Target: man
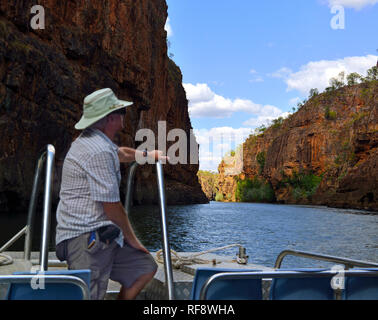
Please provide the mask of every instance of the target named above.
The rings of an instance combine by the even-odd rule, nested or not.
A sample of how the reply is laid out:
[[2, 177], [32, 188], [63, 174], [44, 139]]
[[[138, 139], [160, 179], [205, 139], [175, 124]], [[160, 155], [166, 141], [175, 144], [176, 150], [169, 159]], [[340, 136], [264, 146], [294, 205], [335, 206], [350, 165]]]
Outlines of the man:
[[57, 210], [56, 252], [59, 259], [67, 261], [69, 269], [91, 269], [91, 299], [103, 299], [105, 295], [109, 278], [120, 283], [122, 287], [118, 299], [134, 299], [143, 288], [153, 277], [157, 270], [157, 266], [154, 260], [147, 250], [136, 237], [120, 200], [119, 190], [120, 180], [120, 161], [129, 162], [140, 156], [152, 157], [156, 160], [167, 158], [162, 156], [160, 151], [142, 152], [131, 148], [123, 147], [119, 148], [112, 142], [116, 133], [123, 128], [126, 108], [133, 103], [118, 99], [111, 89], [102, 89], [95, 92], [85, 98], [82, 117], [74, 128], [84, 131], [72, 144], [63, 165], [60, 199]]

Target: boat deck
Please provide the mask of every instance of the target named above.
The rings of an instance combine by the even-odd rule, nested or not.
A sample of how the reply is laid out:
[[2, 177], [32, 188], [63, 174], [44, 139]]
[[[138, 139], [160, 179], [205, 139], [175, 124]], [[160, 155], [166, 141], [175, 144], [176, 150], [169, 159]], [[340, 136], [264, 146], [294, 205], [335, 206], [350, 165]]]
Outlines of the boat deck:
[[[180, 300], [189, 300], [194, 276], [197, 268], [227, 268], [244, 270], [249, 269], [267, 271], [271, 271], [274, 269], [268, 267], [249, 263], [245, 265], [237, 263], [233, 257], [229, 256], [224, 256], [211, 253], [200, 255], [200, 258], [212, 262], [204, 264], [181, 265], [180, 269], [173, 268], [173, 274], [175, 294], [175, 299]], [[158, 263], [158, 270], [155, 276], [139, 295], [136, 299], [143, 300], [168, 300], [165, 283], [165, 278], [164, 267], [162, 263]], [[23, 260], [23, 252], [4, 252], [15, 260], [12, 265], [0, 266], [0, 275], [12, 274], [13, 272], [20, 271], [38, 270], [38, 266], [39, 252], [32, 252], [31, 258], [31, 262]], [[116, 299], [121, 285], [115, 281], [109, 280], [107, 292], [105, 299], [110, 300]], [[267, 300], [269, 293], [270, 279], [263, 280], [263, 297]], [[4, 298], [7, 286], [0, 284], [0, 299]], [[49, 266], [49, 270], [67, 269], [66, 266], [57, 265]], [[194, 252], [178, 252], [179, 257], [186, 257], [196, 253]], [[58, 261], [54, 252], [49, 252], [49, 261]], [[152, 256], [156, 259], [156, 252], [151, 252]], [[215, 266], [213, 261], [216, 262]]]

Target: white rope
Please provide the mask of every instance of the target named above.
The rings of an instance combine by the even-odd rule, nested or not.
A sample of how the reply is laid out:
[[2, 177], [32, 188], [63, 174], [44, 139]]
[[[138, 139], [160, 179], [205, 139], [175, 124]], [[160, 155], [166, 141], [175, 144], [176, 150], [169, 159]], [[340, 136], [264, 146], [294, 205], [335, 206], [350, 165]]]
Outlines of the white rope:
[[[171, 249], [171, 254], [172, 254], [171, 258], [172, 264], [176, 269], [180, 269], [182, 265], [199, 264], [207, 264], [211, 263], [216, 264], [221, 262], [219, 260], [217, 263], [216, 259], [211, 260], [207, 260], [198, 258], [198, 256], [202, 255], [216, 251], [222, 250], [237, 246], [242, 248], [243, 247], [239, 244], [233, 244], [225, 246], [216, 248], [204, 251], [187, 256], [181, 256], [175, 251]], [[156, 252], [156, 258], [158, 262], [163, 264], [164, 262], [162, 256], [163, 251], [161, 248], [160, 250]], [[237, 260], [233, 260], [231, 261], [235, 261]]]
[[0, 266], [3, 266], [8, 265], [13, 263], [13, 258], [8, 255], [4, 254], [0, 254]]

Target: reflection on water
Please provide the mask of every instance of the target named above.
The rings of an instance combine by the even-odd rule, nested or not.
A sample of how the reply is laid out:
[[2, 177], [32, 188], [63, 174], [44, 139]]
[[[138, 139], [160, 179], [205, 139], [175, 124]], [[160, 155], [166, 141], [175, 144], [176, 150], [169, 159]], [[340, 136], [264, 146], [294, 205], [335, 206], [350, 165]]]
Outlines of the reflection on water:
[[[226, 203], [212, 202], [207, 204], [168, 207], [168, 226], [171, 248], [177, 251], [202, 251], [234, 243], [238, 243], [246, 247], [250, 262], [269, 266], [273, 266], [277, 256], [282, 250], [291, 249], [321, 253], [360, 260], [366, 260], [378, 262], [378, 215], [366, 214], [368, 212], [322, 207], [241, 203]], [[150, 250], [155, 251], [161, 248], [160, 220], [158, 207], [145, 206], [134, 208], [130, 215], [130, 219], [134, 226], [139, 237]], [[313, 262], [302, 258], [286, 257], [282, 266], [295, 267], [313, 266]], [[234, 256], [237, 251], [237, 247], [221, 252]], [[330, 266], [324, 262], [316, 262], [318, 266]]]
[[[361, 211], [309, 206], [279, 205], [243, 203], [225, 203], [211, 202], [207, 204], [178, 206], [171, 206], [167, 208], [169, 238], [172, 249], [176, 251], [201, 251], [236, 243], [240, 244], [246, 247], [250, 262], [269, 266], [273, 266], [277, 256], [282, 250], [291, 249], [321, 253], [354, 259], [378, 262], [378, 215], [367, 214]], [[159, 208], [155, 206], [140, 206], [132, 209], [130, 220], [133, 225], [138, 236], [147, 248], [152, 251], [156, 251], [162, 248], [161, 240]], [[4, 216], [0, 218], [1, 233], [0, 246], [25, 225], [26, 216]], [[283, 267], [297, 267], [314, 266], [311, 261], [301, 258], [289, 257], [284, 260]], [[37, 228], [33, 244], [33, 250], [39, 250], [40, 218], [36, 218]], [[235, 256], [237, 247], [219, 253]], [[12, 250], [23, 250], [23, 242], [19, 241]], [[54, 248], [54, 240], [55, 234], [52, 229], [50, 250]], [[317, 262], [316, 266], [330, 266], [324, 262]], [[51, 225], [56, 226], [53, 218]]]

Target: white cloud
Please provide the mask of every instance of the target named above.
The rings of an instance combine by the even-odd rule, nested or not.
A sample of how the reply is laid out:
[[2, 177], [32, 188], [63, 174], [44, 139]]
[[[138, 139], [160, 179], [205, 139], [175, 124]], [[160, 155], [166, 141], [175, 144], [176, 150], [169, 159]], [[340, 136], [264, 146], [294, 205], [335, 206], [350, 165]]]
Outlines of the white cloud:
[[231, 146], [229, 142], [227, 143], [220, 143], [216, 145], [216, 147], [218, 150], [222, 150], [226, 152], [230, 150], [231, 150]]
[[194, 129], [194, 132], [196, 139], [200, 146], [199, 153], [199, 157], [200, 169], [203, 170], [217, 171], [218, 166], [226, 153], [237, 148], [237, 146], [243, 143], [252, 132], [250, 128], [215, 127], [210, 129]]
[[279, 112], [275, 112], [271, 114], [273, 115], [263, 115], [259, 116], [256, 118], [252, 118], [244, 122], [243, 121], [243, 125], [248, 126], [255, 127], [255, 128], [260, 126], [262, 125], [267, 126], [271, 125], [272, 121], [273, 120], [278, 118], [279, 117], [286, 118], [291, 113], [287, 112], [282, 112], [280, 109]]
[[244, 127], [245, 126], [249, 126], [253, 128], [254, 128], [258, 127], [262, 125], [268, 126], [271, 124], [272, 120], [276, 119], [279, 117], [284, 117], [284, 118], [288, 116], [288, 112], [284, 112], [278, 108], [274, 106], [268, 105], [266, 105], [257, 117], [254, 117], [247, 120], [243, 122]]
[[214, 86], [218, 86], [223, 87], [225, 84], [225, 82], [221, 81], [211, 81], [210, 83], [214, 85]]
[[251, 134], [251, 128], [237, 128], [237, 129], [230, 127], [217, 127], [209, 129], [194, 129], [194, 133], [196, 137], [197, 141], [201, 146], [201, 149], [205, 145], [209, 145], [214, 144], [218, 145], [223, 144], [221, 145], [227, 144], [232, 147], [235, 143], [239, 143]]
[[263, 115], [272, 111], [272, 108], [279, 110], [278, 108], [268, 105], [263, 105], [255, 103], [253, 101], [246, 99], [234, 99], [234, 100], [218, 95], [211, 90], [207, 84], [197, 84], [195, 85], [188, 83], [183, 84], [189, 101], [189, 112], [191, 117], [196, 118], [204, 117], [223, 118], [231, 117], [234, 112], [244, 112], [257, 115], [255, 116]]
[[173, 34], [172, 28], [170, 24], [170, 18], [168, 17], [164, 28], [167, 32], [167, 36], [168, 38], [174, 35]]
[[254, 127], [258, 127], [262, 125], [267, 125], [270, 121], [274, 119], [274, 116], [273, 118], [268, 116], [259, 116], [256, 118], [252, 118], [242, 123], [244, 124], [242, 125]]
[[260, 82], [264, 82], [264, 79], [262, 77], [258, 76], [259, 77], [255, 77], [255, 78], [248, 81], [251, 83]]
[[337, 5], [340, 5], [344, 7], [357, 9], [357, 10], [361, 9], [366, 6], [372, 5], [372, 6], [378, 3], [378, 0], [328, 0], [328, 3], [330, 7]]
[[340, 72], [344, 71], [346, 75], [355, 72], [359, 73], [361, 75], [366, 76], [366, 71], [376, 64], [377, 56], [372, 55], [362, 56], [348, 57], [336, 60], [325, 60], [310, 62], [305, 65], [301, 66], [299, 71], [294, 72], [287, 68], [283, 68], [271, 74], [272, 77], [283, 78], [287, 85], [287, 91], [297, 90], [304, 95], [307, 95], [312, 88], [316, 88], [320, 91], [322, 91], [329, 86], [329, 82], [332, 77], [336, 77]]
[[274, 78], [287, 78], [292, 72], [292, 70], [288, 68], [284, 67], [280, 69], [273, 73], [269, 74], [268, 75]]
[[263, 77], [259, 75], [259, 73], [254, 69], [252, 69], [248, 72], [254, 76], [254, 78], [249, 80], [250, 83], [264, 82], [264, 81]]
[[194, 104], [204, 102], [208, 102], [213, 100], [215, 96], [215, 93], [211, 90], [207, 84], [198, 84], [194, 85], [187, 83], [189, 84], [183, 84], [184, 87], [187, 94], [187, 97], [190, 102]]
[[289, 105], [291, 106], [295, 106], [295, 108], [300, 101], [301, 101], [300, 97], [297, 97], [293, 98], [289, 100]]

